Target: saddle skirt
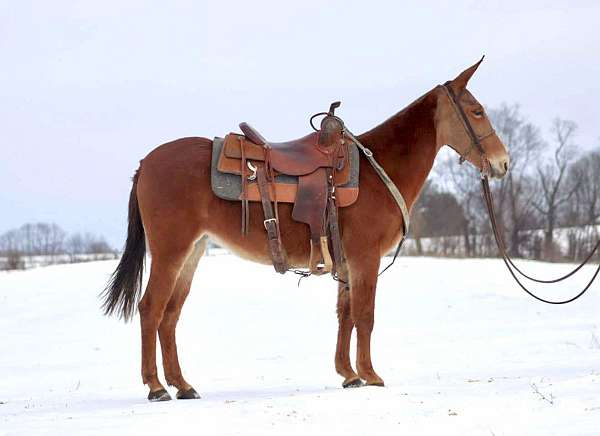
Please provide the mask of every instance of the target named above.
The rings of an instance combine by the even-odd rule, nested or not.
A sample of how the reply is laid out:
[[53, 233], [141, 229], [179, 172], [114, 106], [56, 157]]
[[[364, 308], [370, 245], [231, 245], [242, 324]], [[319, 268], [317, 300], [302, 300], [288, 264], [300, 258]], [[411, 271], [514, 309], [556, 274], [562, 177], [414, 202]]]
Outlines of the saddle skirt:
[[[243, 144], [246, 159], [252, 166], [259, 167], [264, 165], [265, 155], [264, 147], [248, 140], [245, 136], [234, 133], [230, 133], [223, 138], [217, 137], [213, 140], [211, 168], [211, 184], [213, 192], [220, 198], [232, 201], [241, 201], [243, 196], [242, 181], [242, 166], [241, 145]], [[305, 152], [302, 148], [302, 140], [295, 141], [285, 148], [286, 143], [280, 144], [274, 144], [271, 153], [271, 162], [275, 175], [275, 181], [272, 185], [278, 202], [289, 203], [295, 203], [297, 198], [299, 179], [314, 172], [320, 167], [317, 158], [302, 159], [312, 150], [307, 147]], [[347, 144], [347, 152], [343, 157], [343, 163], [340, 170], [334, 173], [334, 183], [336, 187], [336, 202], [338, 207], [345, 207], [351, 205], [357, 200], [359, 192], [359, 152], [355, 144]], [[261, 197], [256, 180], [248, 180], [246, 188], [246, 200], [253, 202], [261, 202]], [[253, 175], [249, 165], [243, 172], [246, 177]], [[281, 148], [282, 158], [278, 159], [277, 153]], [[305, 140], [309, 143], [310, 139]]]

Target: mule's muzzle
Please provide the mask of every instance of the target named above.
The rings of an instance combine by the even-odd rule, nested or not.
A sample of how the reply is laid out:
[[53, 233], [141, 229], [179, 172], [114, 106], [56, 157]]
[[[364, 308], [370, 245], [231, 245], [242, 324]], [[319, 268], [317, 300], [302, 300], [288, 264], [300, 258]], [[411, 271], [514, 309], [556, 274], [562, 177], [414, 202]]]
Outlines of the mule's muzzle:
[[504, 177], [507, 173], [510, 165], [510, 159], [508, 155], [504, 157], [499, 159], [489, 159], [490, 167], [491, 177], [500, 179]]

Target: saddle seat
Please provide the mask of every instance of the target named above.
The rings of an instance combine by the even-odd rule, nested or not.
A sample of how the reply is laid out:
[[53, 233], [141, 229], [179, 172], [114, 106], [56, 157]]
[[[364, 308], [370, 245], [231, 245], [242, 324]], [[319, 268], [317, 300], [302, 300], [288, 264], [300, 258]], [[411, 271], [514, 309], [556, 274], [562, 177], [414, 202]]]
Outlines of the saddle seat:
[[267, 142], [261, 134], [247, 123], [242, 122], [240, 128], [248, 140], [260, 146], [262, 152], [252, 153], [254, 159], [264, 161], [265, 149], [269, 149], [269, 158], [272, 168], [279, 173], [294, 176], [300, 176], [309, 174], [320, 168], [333, 168], [337, 161], [338, 171], [343, 165], [343, 158], [342, 137], [334, 138], [334, 135], [329, 135], [330, 140], [326, 144], [324, 140], [325, 134], [321, 131], [315, 132], [295, 140], [277, 143]]
[[[245, 160], [255, 167], [264, 165], [266, 150], [264, 146], [251, 141], [248, 136], [244, 136], [236, 133], [229, 133], [222, 141], [223, 146], [218, 149], [215, 168], [220, 174], [242, 175], [242, 147], [243, 147]], [[272, 160], [274, 149], [270, 147], [271, 165], [275, 167], [275, 180], [272, 184], [271, 200], [286, 203], [295, 203], [297, 196], [299, 179], [318, 164], [309, 161], [310, 166], [305, 163], [300, 166], [295, 166], [291, 158], [296, 152], [285, 152], [279, 155], [275, 152], [275, 160]], [[358, 197], [358, 173], [359, 169], [358, 152], [354, 145], [350, 145], [348, 149], [344, 147], [340, 152], [342, 160], [333, 175], [334, 183], [336, 190], [336, 202], [338, 207], [345, 207], [354, 203]], [[261, 201], [257, 183], [247, 183], [245, 197], [251, 202]], [[241, 192], [224, 195], [217, 190], [215, 192], [223, 198], [242, 200]], [[299, 140], [269, 144], [276, 147], [280, 144], [297, 144], [305, 138], [300, 138]], [[243, 167], [243, 172], [247, 176], [253, 173], [247, 163]]]

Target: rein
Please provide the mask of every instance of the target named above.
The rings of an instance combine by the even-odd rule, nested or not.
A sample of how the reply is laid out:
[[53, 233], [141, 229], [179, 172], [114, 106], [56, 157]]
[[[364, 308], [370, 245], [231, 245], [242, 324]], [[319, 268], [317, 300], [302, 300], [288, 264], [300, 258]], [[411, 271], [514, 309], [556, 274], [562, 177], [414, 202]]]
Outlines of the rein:
[[600, 245], [600, 239], [596, 244], [592, 250], [580, 265], [564, 276], [550, 280], [542, 280], [531, 277], [524, 273], [516, 266], [508, 255], [502, 238], [498, 228], [491, 191], [489, 185], [487, 176], [483, 176], [481, 181], [483, 193], [495, 240], [502, 259], [511, 275], [520, 287], [529, 295], [539, 301], [549, 304], [557, 305], [566, 304], [575, 301], [586, 293], [600, 272], [600, 262], [592, 277], [583, 290], [570, 299], [554, 301], [552, 300], [547, 300], [538, 296], [533, 293], [523, 285], [515, 273], [515, 271], [524, 277], [534, 282], [547, 284], [560, 282], [570, 277], [580, 270], [592, 257]]
[[483, 195], [494, 236], [498, 249], [503, 261], [511, 275], [520, 287], [529, 295], [535, 299], [544, 303], [556, 305], [566, 304], [575, 301], [586, 293], [600, 272], [600, 263], [592, 277], [585, 287], [577, 294], [573, 297], [565, 300], [547, 300], [536, 295], [527, 288], [519, 279], [516, 273], [529, 280], [534, 282], [548, 284], [560, 282], [572, 276], [588, 263], [600, 246], [600, 240], [599, 240], [583, 262], [570, 272], [563, 276], [549, 280], [544, 280], [531, 277], [520, 270], [514, 263], [507, 253], [502, 236], [499, 230], [491, 190], [489, 186], [488, 175], [491, 171], [489, 162], [486, 156], [485, 149], [481, 146], [481, 141], [495, 133], [493, 129], [485, 135], [479, 136], [476, 134], [459, 101], [459, 97], [457, 97], [447, 81], [443, 86], [471, 141], [471, 146], [464, 154], [455, 149], [460, 156], [460, 163], [462, 164], [473, 149], [475, 148], [479, 151], [481, 159], [481, 182]]

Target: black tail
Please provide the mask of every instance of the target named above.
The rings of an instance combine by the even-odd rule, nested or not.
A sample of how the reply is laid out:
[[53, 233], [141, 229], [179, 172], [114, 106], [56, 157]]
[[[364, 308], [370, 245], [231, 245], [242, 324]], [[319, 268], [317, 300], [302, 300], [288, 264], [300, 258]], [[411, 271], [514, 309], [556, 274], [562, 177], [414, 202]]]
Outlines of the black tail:
[[126, 321], [131, 319], [135, 311], [137, 302], [141, 293], [146, 247], [145, 234], [139, 210], [136, 191], [139, 169], [133, 177], [133, 184], [129, 199], [128, 222], [128, 232], [124, 251], [119, 263], [101, 296], [103, 300], [102, 308], [105, 315], [116, 315]]

